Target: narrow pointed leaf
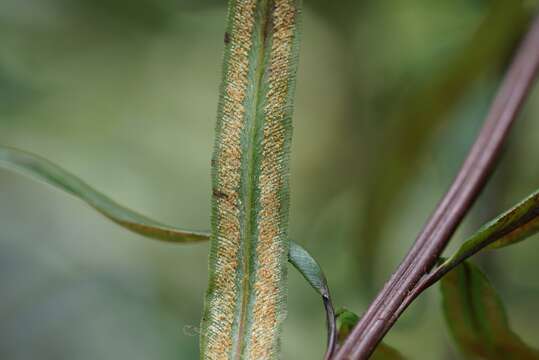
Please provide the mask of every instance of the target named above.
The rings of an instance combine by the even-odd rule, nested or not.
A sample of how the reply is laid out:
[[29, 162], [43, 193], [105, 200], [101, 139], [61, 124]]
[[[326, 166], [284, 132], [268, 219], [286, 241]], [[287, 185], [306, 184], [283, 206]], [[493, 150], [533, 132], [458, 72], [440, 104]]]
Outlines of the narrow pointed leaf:
[[328, 284], [325, 276], [319, 264], [305, 249], [291, 240], [289, 250], [289, 261], [301, 274], [307, 281], [321, 296], [325, 307], [328, 331], [328, 342], [326, 355], [326, 359], [330, 358], [335, 350], [337, 333], [336, 318]]
[[66, 192], [80, 199], [117, 224], [131, 231], [146, 237], [172, 242], [194, 242], [206, 240], [210, 237], [208, 233], [185, 230], [160, 223], [118, 204], [108, 197], [97, 191], [75, 176], [67, 171], [45, 159], [33, 154], [12, 148], [0, 147], [0, 166], [20, 172]]
[[483, 226], [479, 231], [462, 244], [456, 253], [444, 262], [437, 271], [445, 273], [466, 259], [485, 248], [495, 249], [514, 244], [527, 238], [539, 232], [539, 191], [537, 191], [492, 221]]
[[[344, 308], [338, 310], [337, 315], [338, 336], [338, 340], [339, 344], [343, 343], [359, 320], [361, 318], [354, 313]], [[377, 347], [371, 358], [375, 360], [404, 360], [405, 358], [400, 352], [389, 346], [381, 342]]]
[[[146, 237], [176, 243], [182, 243], [208, 240], [211, 234], [203, 232], [191, 232], [158, 222], [120, 205], [105, 195], [97, 191], [80, 179], [57, 165], [43, 158], [25, 151], [0, 146], [0, 167], [16, 171], [50, 185], [83, 201], [122, 227]], [[314, 258], [301, 246], [291, 241], [289, 251], [289, 262], [297, 269], [313, 288], [322, 297], [327, 315], [328, 327], [328, 355], [333, 352], [335, 344], [336, 328], [334, 310], [326, 278], [321, 268]]]
[[[0, 168], [12, 170], [35, 179], [73, 196], [81, 200], [122, 227], [149, 238], [176, 243], [207, 241], [210, 236], [209, 232], [193, 232], [181, 229], [177, 227], [156, 221], [118, 204], [107, 196], [94, 189], [82, 180], [59, 166], [37, 155], [25, 151], [0, 146]], [[301, 246], [291, 240], [290, 255], [290, 261], [316, 291], [323, 297], [329, 296], [329, 289], [324, 274], [314, 258]]]
[[443, 299], [443, 308], [449, 329], [458, 346], [465, 357], [471, 359], [513, 360], [532, 360], [539, 359], [539, 352], [526, 345], [511, 329], [501, 300], [483, 273], [476, 267], [468, 262], [464, 262], [444, 277], [441, 282], [441, 287]]

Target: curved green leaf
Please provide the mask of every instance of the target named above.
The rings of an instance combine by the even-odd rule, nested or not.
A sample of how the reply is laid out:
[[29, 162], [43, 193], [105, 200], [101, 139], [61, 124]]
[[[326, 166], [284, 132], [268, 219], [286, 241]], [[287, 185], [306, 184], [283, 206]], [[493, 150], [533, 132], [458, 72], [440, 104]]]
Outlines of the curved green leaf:
[[[208, 240], [211, 235], [206, 232], [191, 232], [158, 222], [120, 205], [105, 195], [95, 190], [79, 178], [55, 164], [39, 156], [20, 150], [0, 146], [0, 167], [13, 170], [43, 182], [80, 199], [117, 224], [129, 230], [146, 237], [169, 242], [179, 243], [196, 242]], [[321, 267], [311, 255], [305, 249], [291, 240], [289, 251], [289, 261], [302, 275], [308, 282], [322, 297], [326, 311], [328, 324], [328, 354], [333, 351], [335, 342], [336, 330], [334, 310], [327, 281]]]
[[45, 159], [33, 154], [12, 148], [0, 147], [0, 167], [8, 168], [23, 173], [66, 192], [80, 199], [117, 224], [131, 231], [143, 236], [169, 242], [194, 242], [208, 240], [209, 233], [190, 231], [163, 224], [148, 218], [118, 204], [108, 197], [97, 191], [75, 176], [67, 171]]
[[301, 274], [316, 291], [325, 299], [330, 299], [330, 293], [326, 278], [319, 264], [305, 249], [295, 242], [291, 242], [289, 250], [289, 261]]
[[500, 299], [483, 273], [476, 267], [468, 262], [464, 262], [444, 277], [441, 282], [441, 287], [443, 299], [443, 306], [447, 324], [452, 335], [464, 356], [471, 359], [515, 360], [530, 359], [539, 359], [539, 352], [527, 346], [510, 328], [504, 308]]
[[[171, 242], [181, 243], [189, 241], [208, 241], [210, 236], [209, 232], [191, 232], [169, 225], [158, 222], [120, 205], [105, 195], [95, 190], [79, 178], [55, 164], [37, 155], [25, 151], [0, 146], [0, 168], [4, 168], [17, 171], [72, 195], [86, 203], [122, 227], [149, 238]], [[291, 240], [290, 255], [290, 262], [323, 298], [329, 298], [329, 290], [325, 276], [316, 260], [300, 245]]]
[[492, 221], [483, 226], [479, 231], [462, 244], [458, 251], [443, 263], [437, 271], [445, 272], [456, 266], [461, 262], [478, 252], [487, 247], [493, 249], [504, 247], [521, 241], [539, 232], [539, 191], [537, 191]]
[[335, 350], [337, 334], [336, 318], [328, 284], [325, 276], [319, 264], [305, 249], [291, 240], [289, 248], [289, 261], [302, 275], [313, 288], [321, 295], [326, 312], [328, 332], [328, 347], [326, 355], [326, 358], [330, 358]]
[[[340, 308], [337, 313], [338, 339], [339, 344], [343, 343], [359, 320], [361, 318], [354, 313], [344, 308]], [[377, 347], [375, 351], [371, 357], [371, 359], [376, 360], [404, 360], [405, 358], [400, 352], [389, 346], [381, 342]]]

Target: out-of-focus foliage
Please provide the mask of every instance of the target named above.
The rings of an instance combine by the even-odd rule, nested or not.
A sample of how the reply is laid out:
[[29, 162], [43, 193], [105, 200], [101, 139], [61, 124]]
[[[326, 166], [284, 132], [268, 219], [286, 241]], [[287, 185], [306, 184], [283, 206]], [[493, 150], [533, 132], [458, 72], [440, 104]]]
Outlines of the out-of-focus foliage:
[[[369, 300], [364, 281], [370, 278], [372, 288], [379, 288], [396, 266], [440, 196], [445, 191], [476, 132], [515, 42], [512, 34], [526, 24], [506, 25], [514, 12], [507, 12], [493, 23], [488, 42], [474, 39], [495, 8], [521, 6], [527, 17], [537, 1], [399, 0], [333, 1], [305, 0], [304, 25], [292, 157], [291, 237], [301, 241], [323, 265], [337, 304], [347, 304], [360, 314]], [[223, 45], [225, 1], [178, 1], [2, 0], [0, 10], [0, 144], [29, 150], [59, 163], [122, 203], [169, 223], [205, 230], [209, 221], [211, 187], [209, 173]], [[184, 246], [155, 243], [121, 230], [74, 201], [24, 178], [0, 171], [0, 359], [196, 359], [198, 351], [197, 334], [207, 276], [207, 245]], [[515, 130], [493, 182], [505, 185], [487, 189], [474, 212], [486, 208], [495, 215], [538, 187], [539, 100], [534, 92]], [[536, 305], [539, 300], [539, 282], [535, 275], [539, 242], [530, 241], [505, 249], [488, 262], [511, 315], [514, 330], [538, 348]], [[316, 359], [324, 352], [326, 332], [320, 301], [300, 276], [290, 270], [289, 313], [283, 337], [284, 359]], [[392, 330], [386, 341], [413, 359], [458, 358], [443, 325], [442, 315], [428, 292]], [[483, 66], [476, 67], [467, 52], [480, 53], [493, 50]], [[473, 220], [464, 224], [453, 245], [478, 227]], [[452, 82], [450, 96], [438, 91], [439, 78]], [[384, 187], [389, 203], [377, 203], [375, 187]], [[384, 205], [386, 212], [370, 221], [372, 208]], [[369, 224], [373, 237], [361, 235]], [[391, 148], [404, 141], [411, 146]]]
[[465, 262], [444, 277], [441, 282], [444, 310], [448, 326], [453, 336], [464, 356], [471, 359], [521, 359], [530, 360], [539, 359], [539, 352], [529, 347], [510, 329], [507, 317], [501, 301], [489, 282], [479, 269], [470, 263]]

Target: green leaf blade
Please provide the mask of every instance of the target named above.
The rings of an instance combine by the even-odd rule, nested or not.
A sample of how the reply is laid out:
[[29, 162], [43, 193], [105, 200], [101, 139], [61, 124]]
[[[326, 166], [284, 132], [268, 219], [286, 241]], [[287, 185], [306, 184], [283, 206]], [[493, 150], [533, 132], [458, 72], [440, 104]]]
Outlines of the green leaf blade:
[[446, 322], [451, 334], [464, 356], [471, 359], [509, 359], [539, 359], [539, 352], [526, 345], [511, 329], [501, 300], [483, 273], [476, 267], [468, 262], [464, 262], [444, 277], [441, 282], [441, 287], [444, 313], [446, 318]]
[[443, 263], [438, 270], [445, 273], [450, 270], [469, 257], [486, 248], [493, 249], [497, 249], [512, 245], [524, 240], [538, 233], [539, 231], [539, 190], [532, 194], [495, 219], [485, 225], [476, 233], [463, 243], [456, 253]]
[[325, 275], [317, 261], [302, 247], [298, 244], [292, 241], [291, 240], [289, 251], [289, 261], [301, 274], [314, 289], [324, 298], [329, 298], [330, 294], [329, 289]]
[[81, 200], [117, 224], [133, 232], [146, 237], [169, 242], [181, 243], [198, 242], [208, 240], [210, 234], [203, 232], [191, 231], [163, 224], [118, 204], [110, 198], [94, 189], [74, 175], [55, 164], [39, 156], [24, 151], [6, 147], [0, 147], [0, 167], [12, 170], [24, 174], [67, 193]]

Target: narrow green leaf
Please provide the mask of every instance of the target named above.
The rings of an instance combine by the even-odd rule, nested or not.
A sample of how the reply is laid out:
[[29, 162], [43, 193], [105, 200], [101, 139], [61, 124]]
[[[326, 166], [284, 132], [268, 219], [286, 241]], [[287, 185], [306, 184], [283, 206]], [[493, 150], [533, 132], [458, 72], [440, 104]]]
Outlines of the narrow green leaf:
[[[129, 230], [149, 238], [177, 243], [195, 242], [208, 240], [211, 234], [203, 232], [191, 232], [158, 222], [137, 213], [118, 204], [105, 195], [95, 190], [80, 179], [52, 162], [33, 154], [12, 148], [0, 147], [0, 167], [16, 171], [32, 177], [80, 199], [119, 225]], [[313, 288], [322, 297], [327, 315], [328, 329], [328, 354], [332, 353], [335, 345], [336, 329], [334, 310], [327, 281], [321, 267], [316, 261], [305, 249], [291, 240], [289, 250], [289, 262], [297, 269]]]
[[444, 277], [441, 282], [441, 287], [443, 299], [443, 306], [448, 328], [464, 356], [471, 359], [516, 360], [539, 359], [539, 352], [527, 346], [510, 328], [502, 302], [484, 274], [476, 267], [468, 262], [464, 262]]
[[166, 225], [148, 218], [118, 204], [108, 197], [97, 191], [75, 176], [58, 166], [45, 159], [33, 154], [12, 148], [0, 147], [0, 167], [8, 168], [20, 172], [66, 192], [80, 199], [117, 224], [131, 231], [147, 237], [170, 242], [177, 242], [181, 243], [203, 241], [209, 239], [209, 234], [202, 232], [190, 231]]
[[[343, 343], [359, 320], [361, 318], [354, 313], [344, 308], [337, 310], [338, 341], [339, 345]], [[405, 358], [400, 352], [389, 346], [381, 342], [377, 347], [371, 358], [375, 360], [404, 360]]]
[[[94, 189], [79, 178], [55, 164], [37, 155], [25, 151], [0, 146], [0, 168], [12, 170], [28, 176], [69, 194], [81, 200], [122, 227], [149, 238], [175, 243], [198, 242], [209, 240], [210, 232], [192, 232], [156, 221], [118, 204], [110, 198]], [[324, 274], [315, 259], [301, 246], [291, 240], [290, 253], [290, 261], [294, 266], [306, 279], [313, 288], [323, 297], [329, 296], [329, 289]]]
[[281, 329], [286, 316], [289, 192], [289, 163], [292, 132], [292, 116], [299, 47], [299, 23], [301, 0], [230, 0], [227, 24], [224, 37], [225, 47], [222, 78], [212, 165], [212, 227], [209, 280], [201, 329], [201, 355], [203, 359], [274, 359], [279, 357]]
[[489, 248], [494, 249], [504, 247], [519, 242], [539, 232], [539, 191], [537, 191], [492, 221], [483, 226], [480, 230], [461, 245], [457, 252], [443, 263], [437, 271], [445, 272], [456, 266], [461, 262], [485, 248]]

